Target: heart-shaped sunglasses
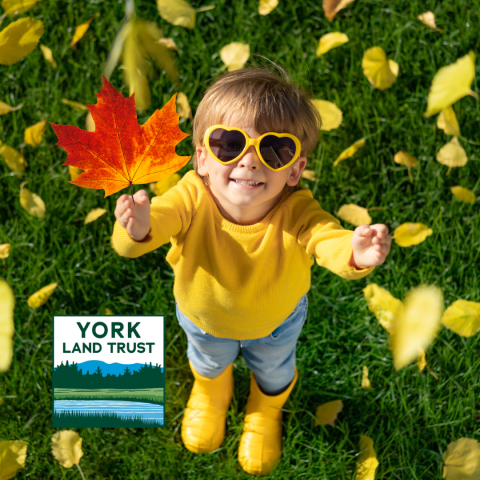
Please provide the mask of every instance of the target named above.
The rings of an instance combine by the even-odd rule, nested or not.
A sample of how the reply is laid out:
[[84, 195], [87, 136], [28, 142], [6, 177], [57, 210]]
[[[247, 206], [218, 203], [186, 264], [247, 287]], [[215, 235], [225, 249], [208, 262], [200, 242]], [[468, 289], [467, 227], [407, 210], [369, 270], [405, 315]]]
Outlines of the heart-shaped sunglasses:
[[210, 155], [221, 164], [226, 165], [237, 161], [247, 150], [252, 144], [255, 148], [258, 156], [264, 165], [273, 171], [280, 171], [290, 166], [300, 156], [301, 146], [299, 139], [295, 136], [287, 133], [268, 132], [255, 139], [250, 138], [247, 133], [238, 128], [230, 128], [223, 125], [213, 125], [207, 129], [204, 136], [203, 143], [206, 147]]

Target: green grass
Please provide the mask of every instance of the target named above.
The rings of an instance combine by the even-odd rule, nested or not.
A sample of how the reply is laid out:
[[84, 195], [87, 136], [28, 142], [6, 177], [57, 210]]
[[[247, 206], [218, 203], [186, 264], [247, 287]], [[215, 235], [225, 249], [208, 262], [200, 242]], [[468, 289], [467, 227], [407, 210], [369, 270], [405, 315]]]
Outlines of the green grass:
[[[316, 97], [336, 102], [345, 115], [341, 128], [323, 133], [321, 142], [309, 159], [309, 168], [316, 171], [317, 183], [304, 180], [324, 209], [334, 214], [345, 203], [386, 207], [370, 212], [374, 223], [385, 223], [391, 231], [406, 221], [426, 223], [434, 232], [420, 245], [402, 249], [394, 243], [386, 262], [365, 279], [351, 282], [313, 265], [308, 317], [296, 348], [299, 379], [285, 407], [283, 457], [270, 478], [354, 479], [360, 434], [371, 435], [379, 459], [376, 479], [402, 480], [441, 479], [443, 453], [449, 443], [464, 436], [480, 440], [480, 335], [465, 339], [444, 328], [427, 352], [427, 360], [438, 381], [426, 370], [420, 374], [415, 364], [395, 372], [385, 332], [368, 309], [361, 290], [369, 283], [377, 283], [401, 300], [408, 290], [424, 282], [442, 288], [447, 306], [459, 298], [480, 302], [480, 220], [478, 198], [474, 205], [458, 202], [449, 189], [458, 184], [480, 194], [479, 132], [480, 102], [469, 96], [454, 104], [469, 162], [446, 175], [448, 168], [435, 161], [437, 150], [450, 139], [436, 127], [436, 117], [423, 119], [428, 89], [436, 71], [472, 50], [480, 56], [480, 2], [440, 2], [357, 0], [330, 23], [324, 18], [320, 0], [283, 1], [268, 17], [257, 15], [258, 0], [215, 1], [216, 9], [197, 15], [197, 27], [190, 31], [161, 20], [154, 0], [137, 0], [137, 15], [156, 21], [177, 44], [182, 85], [194, 112], [207, 86], [222, 73], [219, 48], [235, 40], [251, 44], [250, 66], [268, 63], [252, 54], [261, 53], [285, 68]], [[104, 314], [106, 306], [117, 314], [163, 314], [166, 318], [165, 429], [79, 429], [85, 451], [80, 463], [86, 479], [209, 479], [250, 478], [239, 466], [237, 455], [249, 385], [249, 372], [242, 357], [235, 362], [235, 395], [229, 412], [226, 438], [221, 448], [208, 456], [187, 452], [180, 439], [181, 418], [193, 384], [186, 354], [186, 338], [175, 317], [172, 270], [165, 260], [168, 245], [135, 260], [118, 257], [110, 246], [116, 200], [123, 191], [104, 199], [104, 192], [70, 186], [65, 152], [57, 146], [54, 131], [49, 127], [40, 147], [25, 147], [27, 188], [41, 196], [48, 208], [44, 221], [30, 216], [19, 205], [20, 182], [0, 160], [0, 242], [13, 245], [0, 274], [15, 291], [15, 355], [10, 371], [0, 376], [0, 394], [6, 402], [0, 407], [0, 439], [29, 441], [26, 469], [19, 470], [16, 478], [80, 478], [77, 469], [63, 469], [51, 455], [51, 404], [52, 314]], [[93, 104], [101, 87], [101, 70], [124, 14], [124, 5], [117, 1], [43, 0], [25, 14], [46, 22], [41, 42], [51, 48], [59, 67], [54, 70], [44, 59], [39, 48], [13, 67], [0, 66], [0, 100], [24, 108], [1, 117], [0, 140], [19, 149], [25, 128], [47, 116], [53, 123], [84, 126], [84, 115], [61, 103], [62, 98]], [[398, 81], [387, 91], [374, 90], [363, 75], [361, 64], [363, 52], [376, 44], [401, 66]], [[345, 403], [334, 428], [315, 426], [313, 416], [318, 405], [337, 398]], [[153, 105], [141, 118], [146, 119], [177, 91], [158, 70], [151, 82]], [[345, 32], [351, 41], [319, 58], [315, 54], [320, 35], [333, 31]], [[46, 304], [34, 312], [27, 305], [28, 296], [53, 281], [59, 285]], [[406, 169], [392, 161], [397, 150], [406, 150], [420, 160], [410, 183]], [[97, 12], [101, 13], [73, 52], [69, 47], [74, 28]], [[332, 163], [341, 151], [364, 136], [367, 146], [333, 169]], [[426, 10], [434, 11], [443, 35], [424, 26], [415, 17]], [[86, 227], [82, 221], [91, 208], [108, 208], [108, 213]], [[360, 388], [362, 365], [368, 365], [373, 391]], [[118, 67], [110, 80], [128, 96]], [[193, 154], [189, 138], [176, 148], [179, 155]], [[480, 93], [479, 59], [472, 89]], [[189, 120], [180, 127], [191, 134]], [[215, 2], [200, 0], [195, 8]]]

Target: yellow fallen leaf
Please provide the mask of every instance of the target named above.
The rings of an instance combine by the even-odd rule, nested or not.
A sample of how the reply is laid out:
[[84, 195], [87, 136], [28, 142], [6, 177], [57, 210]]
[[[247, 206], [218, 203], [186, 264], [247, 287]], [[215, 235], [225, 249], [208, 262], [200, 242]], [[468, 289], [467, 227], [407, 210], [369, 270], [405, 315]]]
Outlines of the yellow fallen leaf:
[[[398, 63], [388, 60], [384, 51], [381, 47], [375, 46], [365, 51], [363, 56], [362, 63], [363, 73], [374, 87], [382, 90], [390, 88], [396, 80], [398, 75]], [[392, 66], [396, 73], [392, 72]]]
[[26, 181], [21, 184], [20, 189], [20, 203], [23, 208], [31, 215], [40, 218], [44, 218], [46, 210], [45, 204], [41, 198], [36, 194], [31, 192], [23, 186], [27, 183]]
[[105, 314], [108, 315], [114, 315], [114, 314], [109, 308], [105, 307]]
[[258, 11], [260, 15], [267, 15], [272, 11], [278, 6], [278, 0], [260, 0], [259, 3]]
[[0, 478], [3, 480], [11, 479], [15, 476], [18, 469], [25, 468], [25, 463], [27, 454], [28, 442], [17, 440], [11, 441], [0, 441]]
[[437, 120], [437, 127], [443, 130], [447, 135], [451, 135], [460, 136], [460, 128], [454, 111], [452, 106], [443, 108], [440, 113]]
[[388, 333], [392, 334], [392, 326], [395, 318], [403, 309], [403, 303], [398, 299], [391, 295], [391, 293], [385, 289], [373, 283], [368, 285], [363, 290], [364, 295], [369, 309], [379, 321], [382, 326]]
[[312, 102], [320, 113], [322, 123], [321, 126], [321, 130], [328, 131], [338, 128], [341, 124], [343, 119], [343, 115], [341, 110], [333, 103], [328, 101], [322, 100], [313, 99]]
[[316, 418], [315, 422], [315, 426], [318, 426], [320, 424], [325, 425], [329, 425], [333, 427], [338, 414], [342, 411], [343, 407], [343, 402], [340, 400], [335, 400], [324, 404], [318, 407], [315, 414]]
[[147, 55], [151, 57], [158, 66], [167, 73], [173, 82], [178, 82], [178, 73], [173, 58], [168, 50], [162, 45], [157, 42], [163, 36], [161, 31], [153, 22], [138, 20], [131, 20], [126, 26], [123, 54], [123, 73], [125, 82], [130, 90], [130, 95], [135, 94], [136, 110], [143, 111], [149, 108], [151, 103], [151, 94], [148, 83], [147, 78], [151, 71], [151, 67], [147, 60]]
[[455, 136], [452, 140], [442, 147], [438, 152], [436, 158], [438, 162], [451, 168], [447, 172], [447, 176], [450, 172], [452, 167], [461, 167], [465, 165], [468, 161], [468, 159], [465, 151], [459, 142], [457, 137]]
[[11, 106], [1, 101], [0, 102], [0, 115], [4, 115], [13, 111], [15, 111], [19, 109], [24, 105], [22, 104], [21, 104], [15, 107], [11, 107]]
[[107, 210], [102, 208], [95, 208], [97, 209], [92, 209], [87, 215], [84, 221], [85, 225], [90, 223], [96, 220], [107, 212]]
[[476, 199], [475, 194], [470, 190], [466, 188], [459, 186], [454, 186], [450, 188], [451, 191], [457, 199], [463, 202], [467, 203], [474, 204]]
[[221, 59], [225, 65], [228, 69], [228, 71], [232, 71], [243, 68], [248, 59], [250, 55], [250, 46], [239, 42], [233, 42], [223, 47], [220, 51], [220, 55]]
[[476, 302], [461, 299], [457, 300], [444, 311], [441, 322], [445, 327], [464, 337], [471, 337], [480, 331], [480, 303]]
[[25, 129], [24, 136], [24, 141], [29, 145], [34, 147], [40, 145], [45, 131], [47, 119], [42, 120], [44, 121], [39, 122], [32, 126]]
[[339, 218], [352, 224], [352, 225], [359, 226], [363, 224], [368, 224], [369, 226], [372, 222], [372, 217], [368, 214], [368, 210], [364, 208], [354, 204], [347, 204], [341, 206], [339, 210], [335, 213]]
[[453, 104], [460, 99], [467, 95], [471, 95], [478, 98], [478, 95], [472, 91], [470, 87], [475, 74], [475, 55], [472, 50], [466, 55], [459, 59], [454, 63], [440, 68], [433, 78], [427, 101], [427, 109], [423, 116], [429, 117], [438, 113], [443, 109]]
[[169, 23], [179, 26], [192, 29], [195, 27], [196, 17], [196, 11], [189, 3], [184, 0], [157, 0], [157, 6], [160, 16]]
[[180, 118], [185, 118], [183, 119], [191, 118], [192, 114], [191, 113], [191, 108], [189, 104], [187, 96], [182, 92], [178, 92], [176, 99], [177, 111], [177, 113], [180, 113]]
[[399, 71], [399, 67], [398, 63], [397, 63], [391, 59], [389, 59], [388, 62], [389, 66], [391, 71], [395, 77], [398, 77]]
[[361, 148], [365, 145], [365, 140], [361, 139], [343, 151], [335, 161], [333, 165], [335, 167], [337, 166], [339, 162], [343, 160], [351, 157]]
[[417, 159], [413, 156], [408, 153], [409, 152], [400, 151], [396, 153], [394, 157], [394, 161], [398, 164], [410, 167], [413, 167], [417, 165]]
[[69, 100], [64, 98], [61, 102], [77, 110], [82, 111], [89, 111], [87, 106], [79, 102]]
[[316, 52], [316, 56], [320, 56], [332, 49], [342, 45], [348, 42], [349, 40], [347, 35], [343, 33], [337, 32], [331, 32], [333, 33], [326, 34], [321, 37], [319, 41], [319, 45]]
[[[13, 292], [8, 283], [4, 280], [0, 279], [0, 372], [6, 372], [10, 367], [13, 355], [14, 316], [14, 309], [15, 301]], [[0, 472], [2, 471], [1, 454], [0, 455]]]
[[[124, 44], [126, 35], [130, 30], [132, 26], [133, 21], [132, 19], [122, 24], [116, 35], [106, 61], [105, 62], [102, 72], [103, 75], [109, 80], [114, 70], [118, 63], [124, 49]], [[130, 5], [134, 5], [131, 2]]]
[[29, 17], [25, 17], [11, 23], [4, 29], [0, 33], [0, 64], [5, 65], [12, 65], [24, 58], [34, 50], [38, 43], [44, 31], [44, 25], [42, 21], [38, 20], [34, 20]]
[[10, 246], [12, 246], [8, 243], [4, 244], [0, 244], [0, 258], [3, 259], [8, 258], [9, 254]]
[[444, 309], [443, 294], [441, 289], [435, 286], [429, 285], [421, 285], [408, 292], [404, 300], [404, 309], [395, 318], [393, 323], [392, 334], [390, 337], [390, 345], [396, 370], [403, 368], [417, 357], [421, 348], [424, 349], [431, 344], [439, 331], [442, 314]]
[[44, 304], [45, 304], [59, 283], [55, 282], [42, 288], [33, 294], [29, 297], [27, 303], [30, 308], [38, 308]]
[[329, 21], [333, 21], [337, 13], [342, 9], [343, 9], [355, 0], [322, 0], [322, 4], [325, 16]]
[[18, 15], [24, 12], [36, 4], [39, 0], [2, 0], [1, 4], [4, 11], [4, 15], [10, 17]]
[[92, 116], [90, 112], [90, 110], [87, 115], [85, 120], [86, 130], [90, 132], [94, 132], [95, 130], [95, 124]]
[[48, 47], [44, 45], [40, 44], [40, 48], [43, 54], [45, 59], [55, 68], [57, 67], [57, 63], [53, 57], [53, 55], [52, 50]]
[[443, 478], [447, 480], [478, 480], [480, 477], [480, 445], [477, 440], [463, 437], [449, 444], [443, 455], [444, 464], [443, 473]]
[[173, 38], [160, 38], [158, 41], [158, 43], [162, 45], [168, 49], [178, 51], [178, 48]]
[[28, 166], [23, 155], [15, 149], [11, 147], [4, 144], [0, 141], [0, 154], [4, 160], [8, 167], [18, 178], [22, 178], [26, 166]]
[[476, 199], [475, 194], [470, 190], [466, 188], [459, 186], [454, 186], [450, 188], [450, 189], [457, 199], [466, 203], [469, 203], [474, 204]]
[[178, 173], [174, 173], [168, 177], [155, 183], [150, 184], [152, 191], [158, 196], [163, 195], [167, 191], [178, 183], [181, 177]]
[[421, 349], [420, 347], [417, 359], [417, 365], [420, 373], [421, 372], [422, 372], [426, 366], [427, 365], [425, 351], [422, 347]]
[[417, 17], [420, 21], [430, 28], [434, 29], [440, 32], [440, 33], [444, 33], [436, 26], [435, 20], [435, 16], [432, 11], [428, 11], [421, 14]]
[[356, 475], [355, 480], [374, 480], [375, 476], [375, 472], [377, 467], [379, 463], [376, 456], [376, 453], [373, 447], [373, 439], [370, 437], [364, 435], [360, 435], [360, 451], [362, 452], [359, 457], [357, 463], [357, 471]]
[[362, 373], [361, 387], [365, 389], [373, 390], [370, 381], [368, 377], [369, 371], [368, 373], [368, 368], [367, 366], [363, 366]]
[[318, 179], [316, 179], [314, 170], [310, 170], [304, 169], [301, 176], [303, 177], [301, 178], [305, 178], [308, 180], [312, 181], [316, 181]]
[[70, 165], [69, 167], [70, 183], [74, 181], [79, 175], [85, 171], [81, 169]]
[[433, 230], [424, 224], [422, 223], [405, 222], [394, 230], [394, 237], [396, 244], [402, 247], [407, 247], [419, 244], [423, 242], [429, 236], [433, 234]]
[[159, 43], [158, 40], [163, 37], [162, 30], [153, 22], [136, 20], [135, 23], [136, 34], [140, 44], [146, 55], [152, 59], [159, 69], [165, 72], [171, 81], [175, 84], [179, 83], [179, 75], [175, 60], [170, 51], [164, 46]]
[[125, 38], [123, 57], [123, 75], [125, 83], [130, 88], [130, 96], [135, 92], [135, 104], [137, 110], [142, 111], [148, 109], [151, 103], [151, 95], [148, 82], [145, 76], [149, 71], [149, 66], [146, 61], [138, 41], [136, 33], [136, 23], [131, 21], [130, 28]]
[[409, 178], [411, 183], [413, 183], [413, 178], [411, 172], [411, 168], [416, 166], [417, 164], [417, 159], [408, 153], [409, 152], [400, 151], [395, 154], [394, 159], [395, 163], [402, 165], [407, 166]]
[[72, 48], [76, 48], [76, 45], [81, 38], [83, 38], [89, 27], [91, 22], [97, 17], [101, 14], [98, 12], [93, 16], [86, 22], [76, 27], [72, 41], [70, 44], [71, 49]]
[[66, 468], [71, 468], [74, 464], [78, 465], [81, 457], [83, 456], [82, 445], [82, 439], [78, 433], [71, 430], [65, 430], [55, 433], [52, 437], [52, 454], [61, 465]]

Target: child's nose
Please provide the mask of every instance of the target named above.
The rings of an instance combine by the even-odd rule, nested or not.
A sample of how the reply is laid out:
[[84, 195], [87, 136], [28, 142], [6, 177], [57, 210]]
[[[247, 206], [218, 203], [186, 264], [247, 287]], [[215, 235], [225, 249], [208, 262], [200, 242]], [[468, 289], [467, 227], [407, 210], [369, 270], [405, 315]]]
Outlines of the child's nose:
[[243, 156], [239, 161], [238, 166], [243, 166], [244, 168], [259, 169], [261, 161], [258, 157], [255, 147], [252, 144], [247, 150]]

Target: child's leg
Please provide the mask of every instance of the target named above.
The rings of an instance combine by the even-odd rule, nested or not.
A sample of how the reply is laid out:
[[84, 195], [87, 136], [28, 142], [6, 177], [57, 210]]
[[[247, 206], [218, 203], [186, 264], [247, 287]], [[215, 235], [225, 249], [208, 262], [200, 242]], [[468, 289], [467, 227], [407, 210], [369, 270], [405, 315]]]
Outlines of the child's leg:
[[270, 473], [281, 456], [282, 444], [282, 413], [280, 409], [284, 406], [297, 380], [297, 370], [295, 364], [296, 343], [306, 318], [308, 303], [307, 295], [304, 295], [290, 316], [276, 329], [268, 336], [256, 340], [240, 341], [243, 348], [243, 355], [247, 364], [252, 371], [250, 394], [247, 402], [243, 433], [241, 438], [239, 450], [239, 461], [243, 469], [248, 473], [256, 475]]
[[296, 354], [296, 344], [306, 318], [308, 306], [308, 299], [306, 294], [299, 302], [290, 316], [268, 336], [255, 340], [241, 341], [245, 361], [254, 374], [256, 382], [263, 393], [273, 395], [278, 394], [287, 389], [295, 374]]
[[187, 335], [188, 344], [187, 355], [195, 380], [190, 396], [182, 423], [182, 439], [186, 448], [195, 453], [213, 451], [223, 443], [225, 432], [226, 416], [233, 393], [233, 369], [232, 364], [238, 354], [240, 347], [240, 341], [218, 338], [208, 334], [199, 328], [184, 315], [177, 306], [177, 319]]
[[187, 350], [187, 356], [197, 372], [204, 377], [212, 379], [220, 375], [228, 365], [232, 364], [235, 359], [238, 355], [240, 348], [240, 341], [215, 337], [205, 332], [198, 327], [179, 310], [178, 305], [176, 307], [177, 319], [187, 336], [188, 345]]

